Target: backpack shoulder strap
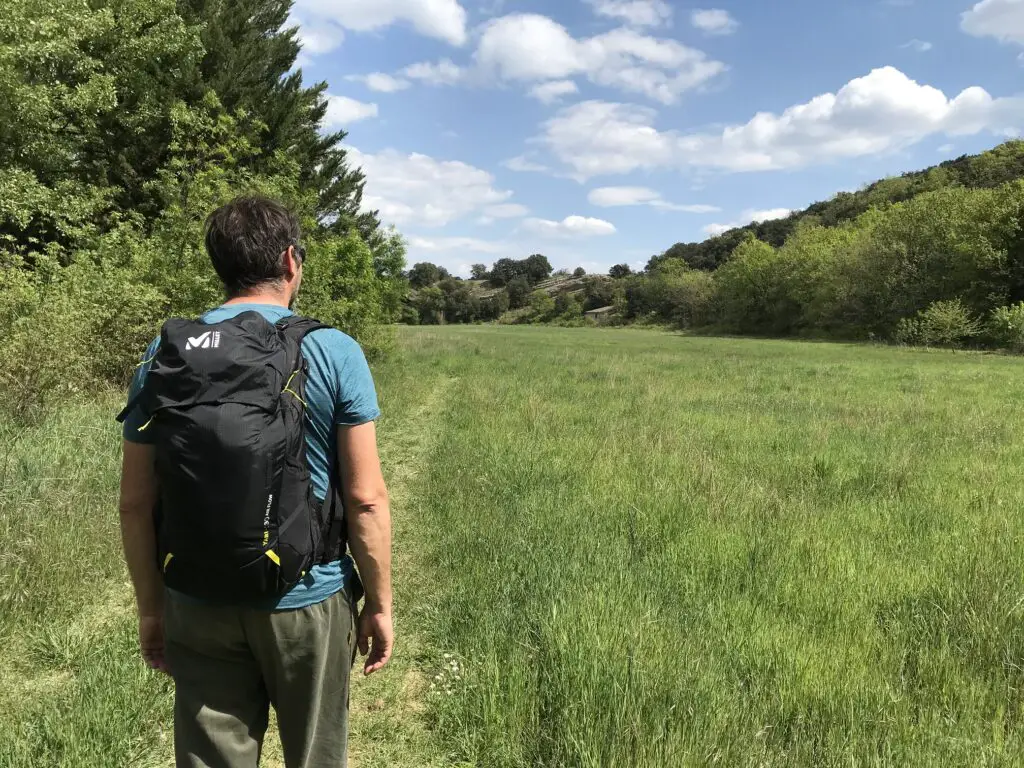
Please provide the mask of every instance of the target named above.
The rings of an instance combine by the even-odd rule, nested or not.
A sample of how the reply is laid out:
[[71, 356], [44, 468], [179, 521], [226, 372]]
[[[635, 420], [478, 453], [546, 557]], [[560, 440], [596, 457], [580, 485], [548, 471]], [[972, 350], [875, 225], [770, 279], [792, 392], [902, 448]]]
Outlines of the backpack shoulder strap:
[[315, 319], [297, 315], [290, 315], [276, 322], [275, 327], [287, 338], [292, 339], [300, 344], [307, 334], [317, 330], [326, 329], [332, 327]]
[[[341, 484], [337, 466], [336, 445], [332, 445], [328, 455], [328, 485], [321, 512], [322, 519], [329, 521], [323, 538], [323, 552], [319, 562], [326, 564], [343, 556], [344, 552], [345, 514], [343, 501], [341, 495]], [[314, 319], [298, 315], [292, 315], [281, 319], [275, 325], [285, 338], [296, 342], [298, 357], [293, 368], [299, 369], [301, 357], [301, 343], [309, 333], [333, 327]]]

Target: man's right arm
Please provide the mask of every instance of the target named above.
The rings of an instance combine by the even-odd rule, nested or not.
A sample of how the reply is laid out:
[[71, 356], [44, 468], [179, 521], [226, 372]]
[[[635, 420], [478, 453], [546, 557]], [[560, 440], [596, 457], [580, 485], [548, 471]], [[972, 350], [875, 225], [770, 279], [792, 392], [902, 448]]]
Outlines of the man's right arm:
[[371, 421], [359, 426], [338, 426], [338, 461], [346, 513], [349, 545], [365, 590], [366, 600], [359, 618], [358, 641], [360, 653], [367, 656], [363, 672], [370, 675], [385, 666], [390, 658], [393, 647], [391, 568], [391, 521], [388, 495], [378, 456], [375, 424]]

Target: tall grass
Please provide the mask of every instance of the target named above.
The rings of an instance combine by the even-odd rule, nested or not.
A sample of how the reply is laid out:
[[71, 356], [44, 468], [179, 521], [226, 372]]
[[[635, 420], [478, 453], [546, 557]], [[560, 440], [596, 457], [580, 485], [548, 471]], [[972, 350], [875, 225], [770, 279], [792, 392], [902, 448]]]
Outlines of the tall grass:
[[[683, 766], [1020, 765], [1023, 759], [1024, 470], [1024, 361], [1001, 357], [849, 346], [686, 338], [643, 331], [452, 327], [403, 330], [403, 355], [376, 369], [384, 411], [382, 451], [396, 494], [399, 656], [391, 672], [355, 689], [353, 732], [359, 766], [462, 764], [486, 768]], [[0, 421], [0, 767], [166, 765], [170, 687], [138, 662], [133, 608], [119, 551], [115, 502], [119, 436], [110, 419], [120, 397], [104, 396], [91, 406], [69, 407], [22, 431]]]
[[94, 406], [72, 407], [54, 413], [34, 427], [19, 427], [0, 421], [0, 715], [0, 767], [18, 768], [145, 765], [167, 750], [170, 696], [168, 684], [145, 670], [139, 661], [134, 608], [120, 551], [116, 505], [120, 436], [112, 420], [117, 400], [105, 395]]
[[432, 581], [426, 630], [435, 648], [454, 654], [456, 675], [439, 659], [432, 700], [439, 731], [464, 762], [482, 766], [1009, 765], [1023, 762], [1024, 552], [1022, 537], [1024, 363], [1014, 359], [833, 345], [694, 339], [634, 331], [451, 328], [409, 331], [410, 366], [440, 367], [458, 379], [418, 486], [422, 501], [410, 535], [423, 543]]

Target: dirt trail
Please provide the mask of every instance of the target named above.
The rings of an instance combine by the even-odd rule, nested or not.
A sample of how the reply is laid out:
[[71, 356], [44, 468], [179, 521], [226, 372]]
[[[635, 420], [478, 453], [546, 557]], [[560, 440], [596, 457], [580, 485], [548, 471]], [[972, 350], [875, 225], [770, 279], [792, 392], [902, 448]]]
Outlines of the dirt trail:
[[[442, 377], [432, 384], [426, 397], [409, 413], [381, 425], [381, 457], [390, 492], [394, 531], [396, 655], [387, 671], [369, 678], [362, 677], [358, 661], [353, 673], [351, 708], [350, 768], [427, 768], [444, 764], [429, 736], [424, 718], [424, 698], [429, 687], [426, 678], [415, 662], [422, 646], [410, 627], [405, 607], [416, 599], [422, 577], [416, 562], [416, 548], [409, 535], [411, 514], [416, 510], [411, 490], [431, 448], [436, 423], [442, 413], [447, 396], [458, 379]], [[265, 747], [263, 765], [269, 768], [284, 768], [275, 726], [272, 721]]]

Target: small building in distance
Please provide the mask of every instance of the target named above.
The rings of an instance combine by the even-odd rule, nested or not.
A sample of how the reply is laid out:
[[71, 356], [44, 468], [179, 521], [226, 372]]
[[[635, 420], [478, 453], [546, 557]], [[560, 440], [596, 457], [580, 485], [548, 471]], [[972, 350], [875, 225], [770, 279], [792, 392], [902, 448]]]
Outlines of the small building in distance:
[[608, 322], [617, 308], [613, 306], [605, 306], [607, 307], [597, 308], [584, 312], [584, 317], [588, 318], [599, 324], [604, 324]]

